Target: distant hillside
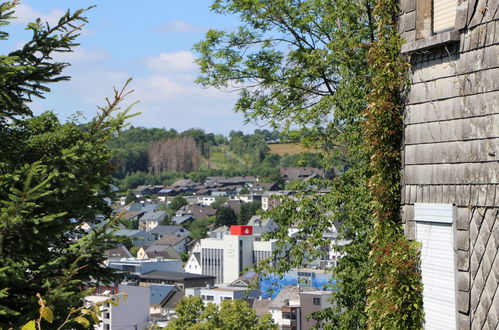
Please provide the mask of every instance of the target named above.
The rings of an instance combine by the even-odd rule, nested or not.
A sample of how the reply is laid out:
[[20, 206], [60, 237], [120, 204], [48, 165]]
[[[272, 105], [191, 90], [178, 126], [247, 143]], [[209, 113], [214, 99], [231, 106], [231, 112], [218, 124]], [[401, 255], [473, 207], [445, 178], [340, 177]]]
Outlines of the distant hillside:
[[306, 152], [315, 153], [318, 151], [311, 149], [309, 149], [305, 147], [299, 143], [275, 143], [271, 144], [267, 144], [270, 149], [269, 153], [274, 154], [278, 154], [276, 155], [282, 156], [286, 154], [293, 155], [302, 153]]

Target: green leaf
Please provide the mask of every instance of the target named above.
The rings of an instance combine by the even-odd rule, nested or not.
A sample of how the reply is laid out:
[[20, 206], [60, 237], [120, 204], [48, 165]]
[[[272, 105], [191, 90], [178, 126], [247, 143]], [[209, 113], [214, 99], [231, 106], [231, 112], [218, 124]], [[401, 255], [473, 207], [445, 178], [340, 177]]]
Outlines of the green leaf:
[[36, 330], [36, 324], [34, 320], [30, 321], [24, 325], [21, 329], [22, 330]]
[[85, 318], [81, 316], [80, 316], [76, 318], [75, 317], [75, 321], [82, 325], [83, 327], [88, 328], [90, 325], [90, 321]]

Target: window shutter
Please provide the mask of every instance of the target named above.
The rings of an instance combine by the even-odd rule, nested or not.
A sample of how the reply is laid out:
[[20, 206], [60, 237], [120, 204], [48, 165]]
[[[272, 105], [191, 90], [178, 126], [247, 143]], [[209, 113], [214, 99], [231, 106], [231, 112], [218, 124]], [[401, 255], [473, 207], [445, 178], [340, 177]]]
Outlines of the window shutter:
[[416, 238], [422, 245], [421, 250], [421, 267], [422, 279], [424, 287], [423, 294], [423, 300], [425, 315], [425, 329], [447, 329], [451, 330], [456, 328], [456, 308], [454, 248], [452, 223], [453, 221], [453, 209], [452, 205], [439, 204], [415, 204]]
[[454, 29], [456, 16], [457, 4], [457, 0], [433, 0], [433, 33], [439, 33], [447, 31]]

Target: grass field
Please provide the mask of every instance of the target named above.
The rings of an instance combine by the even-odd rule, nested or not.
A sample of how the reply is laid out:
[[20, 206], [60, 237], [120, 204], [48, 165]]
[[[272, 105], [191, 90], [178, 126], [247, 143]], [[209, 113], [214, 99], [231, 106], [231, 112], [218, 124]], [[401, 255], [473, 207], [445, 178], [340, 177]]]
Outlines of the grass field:
[[286, 153], [291, 155], [296, 154], [298, 154], [304, 152], [309, 152], [313, 153], [318, 151], [311, 149], [309, 149], [298, 143], [282, 143], [278, 144], [268, 144], [268, 145], [270, 149], [270, 153], [275, 154], [277, 154], [281, 156], [285, 155]]

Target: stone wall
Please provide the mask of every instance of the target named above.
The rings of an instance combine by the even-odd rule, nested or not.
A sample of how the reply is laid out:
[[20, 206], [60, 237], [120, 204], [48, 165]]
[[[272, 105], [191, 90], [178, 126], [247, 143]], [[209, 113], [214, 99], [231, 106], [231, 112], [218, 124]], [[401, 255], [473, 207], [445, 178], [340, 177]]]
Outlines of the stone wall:
[[408, 238], [414, 238], [414, 203], [436, 203], [455, 204], [457, 211], [454, 227], [456, 261], [457, 301], [459, 329], [499, 329], [499, 263], [498, 259], [499, 235], [499, 7], [499, 0], [476, 0], [458, 1], [456, 30], [433, 35], [427, 31], [428, 26], [422, 14], [432, 2], [427, 0], [400, 0], [399, 30], [407, 42], [402, 49], [403, 54], [408, 56], [411, 64], [410, 83], [405, 99], [404, 118], [405, 131], [402, 155], [403, 178], [402, 185], [402, 215]]

